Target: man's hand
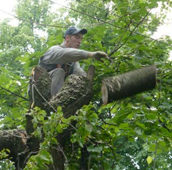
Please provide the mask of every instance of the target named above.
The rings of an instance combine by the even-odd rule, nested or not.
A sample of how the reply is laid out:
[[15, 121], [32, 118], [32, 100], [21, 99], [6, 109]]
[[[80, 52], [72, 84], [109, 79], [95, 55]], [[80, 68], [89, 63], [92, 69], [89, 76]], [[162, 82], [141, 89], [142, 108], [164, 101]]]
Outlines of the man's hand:
[[102, 58], [108, 58], [107, 54], [105, 52], [99, 51], [95, 51], [97, 52], [91, 52], [89, 53], [89, 57], [94, 58], [99, 61], [101, 61]]

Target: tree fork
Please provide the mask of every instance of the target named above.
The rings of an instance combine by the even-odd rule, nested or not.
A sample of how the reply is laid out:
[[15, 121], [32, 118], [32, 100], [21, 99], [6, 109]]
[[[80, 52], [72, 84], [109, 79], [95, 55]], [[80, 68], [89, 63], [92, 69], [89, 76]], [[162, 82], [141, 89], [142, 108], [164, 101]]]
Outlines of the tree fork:
[[102, 94], [102, 98], [103, 104], [107, 104], [107, 103], [125, 98], [133, 95], [138, 93], [153, 89], [156, 85], [156, 66], [154, 65], [150, 65], [152, 66], [143, 67], [143, 68], [132, 71], [116, 76], [105, 78], [102, 82], [102, 89], [101, 87]]

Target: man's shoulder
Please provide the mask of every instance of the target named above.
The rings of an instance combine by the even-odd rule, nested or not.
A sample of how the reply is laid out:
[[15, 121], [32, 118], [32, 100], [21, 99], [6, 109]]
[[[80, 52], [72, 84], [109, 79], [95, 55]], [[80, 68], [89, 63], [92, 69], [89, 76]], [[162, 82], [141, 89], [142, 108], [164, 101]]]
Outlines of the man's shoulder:
[[55, 46], [51, 46], [47, 51], [48, 53], [51, 52], [53, 52], [61, 49], [64, 48], [60, 46], [62, 45], [53, 45]]
[[62, 48], [61, 45], [53, 45], [55, 46], [51, 46], [50, 49], [53, 49]]

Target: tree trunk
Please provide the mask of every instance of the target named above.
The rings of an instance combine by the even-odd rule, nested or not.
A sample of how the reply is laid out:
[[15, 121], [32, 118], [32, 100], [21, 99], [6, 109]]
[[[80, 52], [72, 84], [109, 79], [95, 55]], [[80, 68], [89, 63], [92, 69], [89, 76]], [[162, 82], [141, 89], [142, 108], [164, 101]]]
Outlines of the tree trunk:
[[152, 66], [145, 67], [143, 68], [128, 72], [118, 76], [110, 77], [104, 79], [102, 83], [102, 96], [103, 104], [106, 104], [110, 102], [128, 97], [138, 93], [153, 89], [156, 85], [156, 66], [152, 65]]
[[[89, 103], [92, 97], [92, 84], [89, 79], [86, 78], [86, 77], [74, 75], [70, 75], [72, 76], [69, 76], [65, 83], [64, 87], [62, 89], [56, 96], [51, 99], [49, 103], [45, 103], [47, 109], [45, 110], [48, 112], [56, 110], [57, 107], [60, 106], [62, 107], [63, 114], [65, 118], [67, 118], [75, 114], [77, 110], [81, 108], [84, 105]], [[53, 147], [55, 148], [51, 150], [52, 155], [54, 162], [54, 167], [56, 167], [61, 170], [64, 170], [65, 158], [64, 159], [63, 151], [58, 149], [59, 148], [63, 148], [67, 147], [65, 142], [69, 142], [71, 133], [74, 129], [70, 127], [67, 129], [62, 133], [57, 136], [57, 139], [59, 143], [60, 144]]]
[[[49, 81], [49, 77], [48, 73], [44, 69], [37, 67], [34, 70], [30, 83], [30, 92], [29, 90], [30, 98], [31, 108], [37, 106], [46, 111], [49, 115], [53, 111], [55, 115], [57, 111], [57, 107], [60, 106], [62, 107], [63, 114], [65, 118], [67, 118], [75, 114], [77, 110], [81, 108], [84, 105], [89, 103], [92, 97], [93, 88], [92, 87], [92, 81], [94, 74], [94, 66], [90, 66], [87, 75], [87, 77], [79, 76], [73, 74], [68, 77], [65, 82], [64, 86], [58, 94], [50, 98], [50, 94], [49, 90], [50, 90], [51, 81]], [[57, 169], [63, 170], [64, 168], [65, 159], [64, 154], [62, 150], [65, 146], [66, 142], [70, 141], [70, 137], [71, 133], [74, 129], [70, 127], [68, 129], [64, 130], [64, 132], [56, 136], [59, 145], [52, 146], [50, 151], [53, 159], [54, 164], [49, 166], [49, 169], [54, 169], [54, 167]], [[26, 118], [26, 128], [28, 135], [30, 135], [29, 141], [28, 143], [32, 152], [39, 151], [39, 146], [40, 140], [31, 135], [34, 130], [32, 122], [32, 117], [28, 111]], [[75, 125], [75, 122], [72, 123]]]

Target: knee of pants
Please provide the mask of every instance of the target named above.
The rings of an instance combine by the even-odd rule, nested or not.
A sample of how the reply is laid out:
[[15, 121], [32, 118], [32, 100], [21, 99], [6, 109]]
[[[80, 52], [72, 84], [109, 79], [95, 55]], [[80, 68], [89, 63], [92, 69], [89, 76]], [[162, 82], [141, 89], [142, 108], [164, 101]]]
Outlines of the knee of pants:
[[57, 68], [49, 72], [51, 78], [56, 77], [64, 77], [65, 79], [65, 71], [61, 68]]

